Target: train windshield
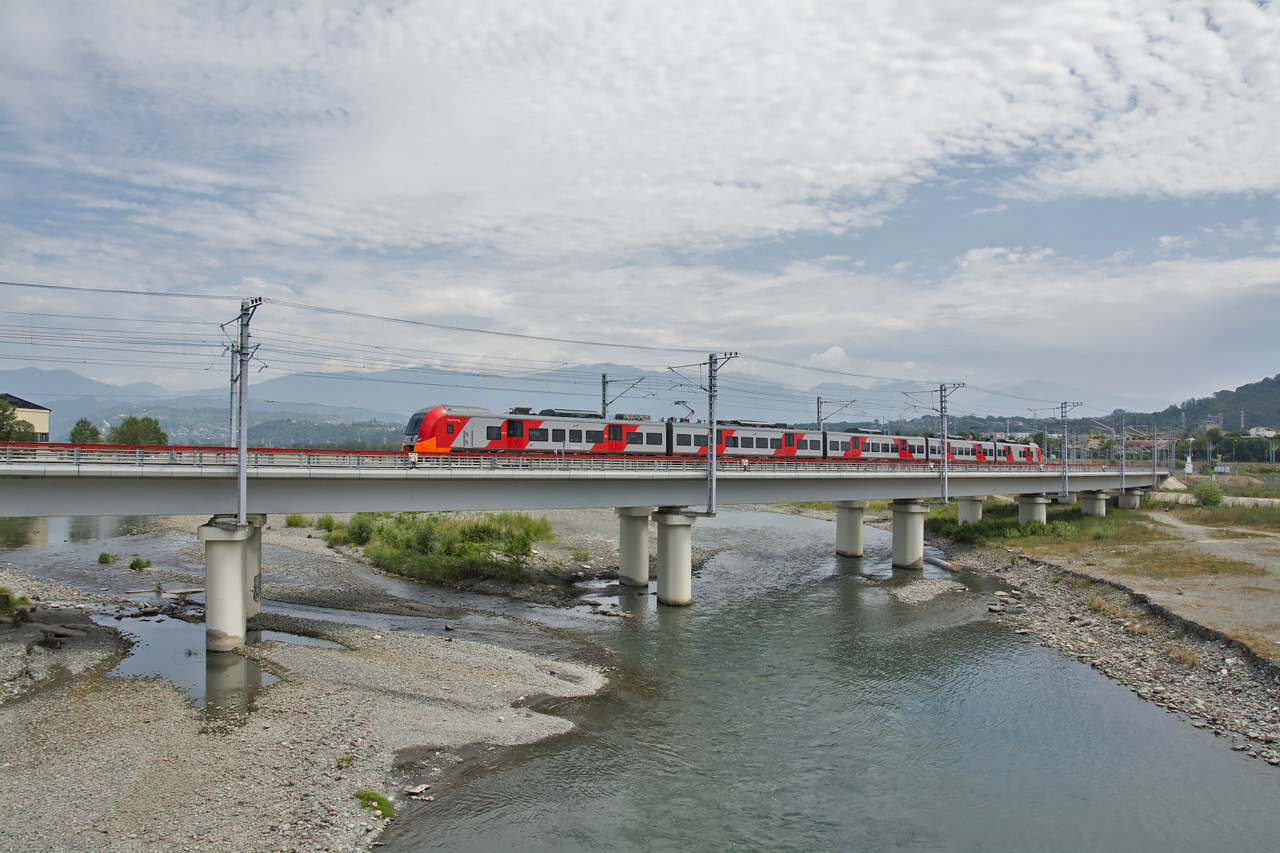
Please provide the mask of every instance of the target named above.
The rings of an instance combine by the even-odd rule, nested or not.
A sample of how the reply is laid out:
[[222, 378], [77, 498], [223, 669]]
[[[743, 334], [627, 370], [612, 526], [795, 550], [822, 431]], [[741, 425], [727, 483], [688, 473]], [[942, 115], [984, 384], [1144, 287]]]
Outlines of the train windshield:
[[422, 423], [426, 416], [425, 412], [421, 413], [414, 413], [406, 428], [405, 434], [407, 438], [416, 438], [420, 429]]

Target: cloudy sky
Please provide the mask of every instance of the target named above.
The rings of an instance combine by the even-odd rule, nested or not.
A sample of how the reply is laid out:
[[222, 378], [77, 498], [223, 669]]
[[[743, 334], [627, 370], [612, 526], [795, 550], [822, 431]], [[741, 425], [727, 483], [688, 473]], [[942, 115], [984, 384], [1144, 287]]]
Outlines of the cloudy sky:
[[[761, 360], [855, 374], [998, 387], [1039, 380], [1173, 402], [1280, 373], [1280, 9], [1254, 0], [739, 2], [514, 2], [260, 3], [10, 0], [0, 5], [0, 280], [50, 285], [270, 299], [254, 318], [270, 372], [350, 367], [352, 353], [387, 363], [490, 364], [511, 369], [605, 361], [651, 367], [685, 363], [712, 349], [751, 353], [730, 367], [804, 387], [842, 377]], [[145, 378], [171, 388], [208, 387], [214, 358], [192, 354], [238, 311], [238, 303], [5, 287], [0, 367], [61, 366], [110, 382]], [[483, 335], [301, 310], [289, 303], [560, 340]], [[686, 354], [575, 345], [582, 340], [690, 350]], [[182, 350], [182, 359], [155, 350], [150, 332]]]

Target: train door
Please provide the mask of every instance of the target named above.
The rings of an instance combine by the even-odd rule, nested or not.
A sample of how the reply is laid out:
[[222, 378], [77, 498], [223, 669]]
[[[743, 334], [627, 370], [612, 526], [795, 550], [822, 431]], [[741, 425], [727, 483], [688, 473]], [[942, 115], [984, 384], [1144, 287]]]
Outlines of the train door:
[[609, 452], [625, 452], [626, 446], [623, 426], [620, 424], [608, 424], [606, 427], [606, 433], [605, 450]]

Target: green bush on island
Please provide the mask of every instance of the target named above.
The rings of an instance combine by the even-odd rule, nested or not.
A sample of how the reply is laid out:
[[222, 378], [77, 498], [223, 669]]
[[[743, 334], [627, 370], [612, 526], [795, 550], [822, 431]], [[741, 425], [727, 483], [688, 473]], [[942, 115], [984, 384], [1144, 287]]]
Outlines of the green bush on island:
[[129, 568], [135, 571], [150, 567], [152, 562], [148, 559], [144, 559], [136, 556], [129, 562]]
[[385, 519], [358, 512], [346, 524], [337, 524], [328, 537], [331, 545], [362, 545], [365, 554], [374, 565], [385, 570], [437, 584], [451, 584], [475, 578], [500, 577], [523, 581], [531, 579], [524, 564], [532, 554], [532, 543], [554, 538], [551, 525], [545, 518], [533, 518], [522, 513], [507, 512], [475, 518], [462, 518], [404, 513]]
[[108, 564], [112, 562], [114, 558], [109, 552], [100, 552], [98, 559], [98, 564]]
[[308, 526], [308, 520], [304, 515], [297, 513], [288, 513], [285, 518], [285, 526], [288, 528], [302, 528]]

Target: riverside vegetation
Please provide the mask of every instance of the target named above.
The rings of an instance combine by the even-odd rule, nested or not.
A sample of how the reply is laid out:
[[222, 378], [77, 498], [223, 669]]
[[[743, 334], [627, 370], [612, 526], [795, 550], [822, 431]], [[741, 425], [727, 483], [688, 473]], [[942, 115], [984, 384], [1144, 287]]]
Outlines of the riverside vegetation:
[[477, 517], [457, 517], [414, 513], [380, 514], [358, 513], [342, 524], [327, 518], [330, 528], [327, 537], [330, 546], [360, 546], [370, 562], [381, 569], [439, 585], [452, 585], [471, 580], [494, 578], [523, 582], [533, 580], [526, 567], [534, 542], [552, 540], [554, 536], [550, 522], [545, 518], [534, 518], [522, 513], [504, 512]]

